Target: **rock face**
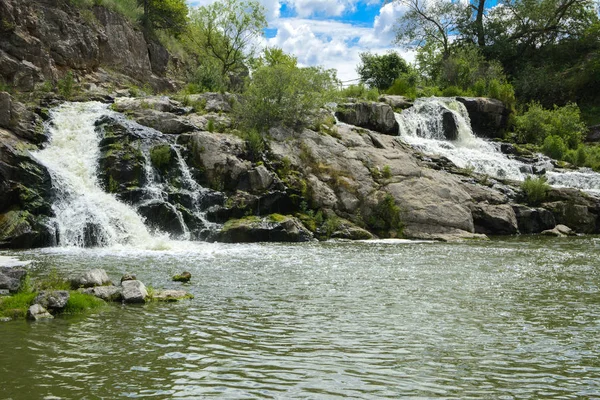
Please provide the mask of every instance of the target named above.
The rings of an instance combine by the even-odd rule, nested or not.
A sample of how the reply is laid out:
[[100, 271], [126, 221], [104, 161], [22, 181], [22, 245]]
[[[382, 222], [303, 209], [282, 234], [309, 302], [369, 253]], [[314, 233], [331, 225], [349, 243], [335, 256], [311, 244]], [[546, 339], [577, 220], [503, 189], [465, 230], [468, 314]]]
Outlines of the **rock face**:
[[336, 113], [336, 117], [341, 121], [353, 125], [368, 129], [385, 134], [392, 135], [399, 135], [399, 125], [395, 118], [394, 111], [388, 104], [381, 103], [358, 102], [354, 103], [340, 104]]
[[273, 215], [264, 218], [254, 217], [249, 217], [244, 219], [229, 221], [224, 227], [217, 237], [217, 241], [229, 243], [268, 242], [304, 242], [312, 240], [312, 234], [304, 227], [300, 221], [293, 217], [277, 215]]
[[512, 207], [508, 204], [498, 205], [493, 205], [480, 204], [473, 206], [472, 211], [475, 227], [475, 232], [490, 235], [508, 235], [518, 233], [518, 225], [515, 213]]
[[502, 137], [507, 126], [509, 113], [508, 108], [499, 100], [489, 98], [465, 97], [457, 97], [456, 100], [464, 104], [469, 114], [473, 131], [478, 137], [495, 138]]
[[533, 234], [540, 233], [543, 231], [552, 229], [556, 224], [554, 216], [550, 211], [543, 208], [533, 208], [522, 205], [512, 205], [517, 219], [519, 231], [524, 234]]
[[99, 286], [108, 285], [111, 283], [109, 278], [105, 270], [101, 269], [92, 269], [79, 276], [75, 277], [71, 279], [71, 285], [73, 289], [83, 288], [87, 288]]
[[64, 309], [70, 297], [69, 291], [41, 291], [35, 299], [34, 303], [40, 305], [46, 309], [54, 312], [58, 312]]
[[168, 56], [165, 50], [156, 43], [148, 43], [141, 31], [135, 29], [124, 17], [101, 6], [96, 6], [85, 13], [68, 3], [55, 0], [0, 0], [0, 78], [21, 90], [32, 91], [36, 84], [46, 80], [55, 81], [62, 77], [64, 70], [69, 69], [88, 73], [102, 66], [124, 73], [137, 80], [151, 83], [155, 87], [164, 89], [170, 85], [164, 77]]

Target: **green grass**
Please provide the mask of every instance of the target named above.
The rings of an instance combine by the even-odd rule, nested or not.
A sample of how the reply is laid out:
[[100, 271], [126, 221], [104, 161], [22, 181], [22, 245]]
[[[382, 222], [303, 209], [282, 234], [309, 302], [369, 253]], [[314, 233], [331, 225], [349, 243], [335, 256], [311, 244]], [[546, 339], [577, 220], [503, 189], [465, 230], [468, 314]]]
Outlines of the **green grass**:
[[37, 294], [36, 292], [22, 292], [8, 297], [0, 298], [0, 316], [5, 317], [16, 319], [25, 317], [28, 309], [32, 304]]
[[63, 311], [64, 314], [80, 314], [90, 310], [94, 310], [103, 307], [106, 303], [102, 300], [94, 296], [81, 293], [75, 291], [71, 291], [69, 299], [66, 306]]
[[528, 177], [522, 182], [521, 187], [526, 202], [531, 205], [538, 205], [543, 202], [546, 198], [550, 187], [547, 183], [546, 177], [542, 176], [536, 178]]

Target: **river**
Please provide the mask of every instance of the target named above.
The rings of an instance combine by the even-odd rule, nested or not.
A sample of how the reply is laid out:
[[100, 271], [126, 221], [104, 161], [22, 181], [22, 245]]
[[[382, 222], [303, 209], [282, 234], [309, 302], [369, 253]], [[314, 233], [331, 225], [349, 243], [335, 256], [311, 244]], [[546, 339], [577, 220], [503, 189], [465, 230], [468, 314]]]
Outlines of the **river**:
[[105, 399], [146, 397], [163, 399], [232, 398], [362, 398], [492, 398], [497, 399], [600, 398], [600, 309], [599, 238], [590, 236], [563, 239], [521, 236], [484, 242], [444, 243], [393, 242], [230, 245], [172, 241], [166, 250], [152, 251], [123, 247], [102, 249], [60, 248], [0, 253], [34, 261], [29, 267], [34, 277], [41, 277], [55, 270], [67, 274], [93, 267], [104, 268], [116, 282], [124, 272], [135, 273], [140, 280], [156, 288], [180, 288], [180, 284], [170, 281], [171, 275], [188, 269], [194, 277], [186, 287], [196, 298], [176, 303], [154, 303], [138, 306], [113, 305], [89, 315], [66, 317], [39, 323], [16, 321], [0, 323], [0, 399]]

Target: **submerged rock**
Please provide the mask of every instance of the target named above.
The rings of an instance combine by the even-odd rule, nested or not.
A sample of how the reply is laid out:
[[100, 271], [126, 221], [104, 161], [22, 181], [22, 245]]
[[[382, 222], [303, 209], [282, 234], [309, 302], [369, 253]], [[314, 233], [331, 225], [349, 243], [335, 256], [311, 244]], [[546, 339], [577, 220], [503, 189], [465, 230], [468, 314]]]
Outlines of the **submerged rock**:
[[157, 301], [170, 302], [177, 301], [185, 299], [191, 299], [195, 297], [191, 294], [181, 290], [161, 290], [156, 292], [152, 296], [152, 300]]
[[190, 281], [192, 276], [190, 272], [185, 271], [180, 274], [174, 275], [172, 278], [173, 281], [181, 282], [186, 283]]
[[122, 293], [122, 288], [115, 286], [99, 286], [95, 287], [83, 289], [79, 289], [80, 292], [86, 294], [94, 296], [108, 302], [115, 302], [122, 301], [123, 298]]
[[312, 233], [305, 228], [299, 220], [293, 217], [275, 214], [265, 217], [249, 217], [241, 219], [228, 221], [220, 232], [216, 235], [216, 240], [220, 242], [231, 243], [270, 242], [305, 242], [313, 239]]

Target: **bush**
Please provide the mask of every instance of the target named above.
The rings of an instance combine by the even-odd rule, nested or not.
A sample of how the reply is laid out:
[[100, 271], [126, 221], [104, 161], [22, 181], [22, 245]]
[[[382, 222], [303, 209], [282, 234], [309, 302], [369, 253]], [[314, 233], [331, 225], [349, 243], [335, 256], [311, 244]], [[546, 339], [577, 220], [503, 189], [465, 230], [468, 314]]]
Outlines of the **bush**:
[[414, 100], [417, 96], [416, 80], [413, 79], [409, 76], [405, 75], [395, 80], [390, 88], [386, 92], [387, 94], [394, 95], [400, 95], [405, 96]]
[[249, 156], [253, 161], [257, 161], [261, 159], [262, 154], [265, 149], [265, 143], [261, 134], [255, 129], [252, 129], [245, 135], [247, 148], [248, 150]]
[[445, 97], [463, 96], [467, 93], [460, 88], [456, 86], [450, 86], [445, 88], [442, 91], [442, 95]]
[[548, 156], [557, 160], [562, 160], [567, 152], [568, 148], [564, 142], [561, 137], [554, 135], [550, 135], [544, 139], [542, 150], [544, 154]]
[[542, 176], [535, 178], [529, 176], [521, 183], [521, 189], [523, 192], [526, 202], [531, 205], [538, 205], [543, 202], [546, 198], [550, 187], [547, 183], [547, 180], [545, 176]]
[[58, 93], [67, 99], [70, 99], [74, 92], [75, 84], [75, 78], [70, 70], [63, 78], [57, 82]]
[[403, 225], [400, 208], [396, 205], [394, 197], [389, 194], [386, 194], [373, 210], [373, 212], [368, 221], [368, 225], [373, 229], [381, 236], [388, 236], [393, 235], [398, 236], [402, 236]]
[[88, 310], [98, 309], [106, 304], [104, 301], [91, 295], [80, 293], [75, 291], [71, 291], [70, 294], [69, 299], [62, 313], [69, 314], [76, 314], [81, 313]]
[[554, 106], [552, 110], [544, 109], [538, 102], [533, 102], [529, 104], [528, 109], [524, 114], [515, 118], [517, 138], [522, 142], [538, 144], [543, 144], [546, 138], [550, 136], [556, 136], [562, 139], [568, 148], [575, 149], [581, 143], [586, 127], [581, 121], [579, 109], [575, 103], [570, 103], [563, 107]]
[[351, 98], [362, 99], [370, 101], [378, 101], [379, 97], [379, 91], [375, 88], [369, 89], [363, 84], [359, 84], [357, 85], [351, 85], [343, 89], [339, 93], [339, 97], [344, 98]]

